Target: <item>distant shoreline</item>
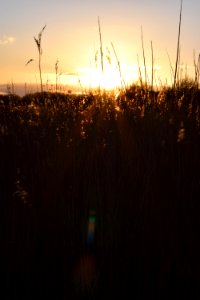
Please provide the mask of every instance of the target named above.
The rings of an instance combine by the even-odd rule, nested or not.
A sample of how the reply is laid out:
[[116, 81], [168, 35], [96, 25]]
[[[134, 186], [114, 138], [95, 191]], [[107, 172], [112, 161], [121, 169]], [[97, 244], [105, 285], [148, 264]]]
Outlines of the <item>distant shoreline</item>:
[[[30, 94], [35, 93], [40, 91], [40, 86], [37, 84], [13, 84], [7, 83], [9, 84], [0, 84], [0, 95], [6, 95], [11, 93], [14, 94], [18, 95], [21, 97], [22, 97], [27, 94]], [[57, 92], [66, 93], [71, 93], [71, 92], [75, 93], [79, 93], [80, 91], [81, 90], [74, 86], [59, 85], [57, 89]], [[56, 92], [56, 86], [54, 85], [44, 85], [44, 91], [52, 92]]]

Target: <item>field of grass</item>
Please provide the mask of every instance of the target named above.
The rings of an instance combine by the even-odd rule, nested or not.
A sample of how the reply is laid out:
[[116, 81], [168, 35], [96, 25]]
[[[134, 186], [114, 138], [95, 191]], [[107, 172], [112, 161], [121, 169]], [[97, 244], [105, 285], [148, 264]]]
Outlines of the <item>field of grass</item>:
[[15, 95], [0, 96], [0, 188], [1, 284], [1, 299], [64, 299], [154, 299], [200, 299], [200, 245], [199, 241], [200, 209], [200, 91], [193, 85], [186, 82], [174, 88], [165, 88], [158, 92], [133, 85], [117, 97], [104, 93], [83, 95], [40, 93], [25, 96], [21, 98]]

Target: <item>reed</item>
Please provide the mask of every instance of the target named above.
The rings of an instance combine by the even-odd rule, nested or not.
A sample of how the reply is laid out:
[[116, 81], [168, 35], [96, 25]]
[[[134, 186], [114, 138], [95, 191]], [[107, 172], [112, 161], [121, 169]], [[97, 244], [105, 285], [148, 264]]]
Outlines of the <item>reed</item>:
[[180, 38], [181, 30], [182, 14], [182, 8], [183, 0], [181, 0], [180, 12], [179, 21], [178, 34], [177, 45], [176, 60], [175, 65], [174, 80], [174, 88], [176, 87], [177, 81], [178, 71], [178, 67], [180, 60]]
[[198, 55], [198, 59], [196, 63], [196, 59], [195, 50], [193, 52], [194, 70], [195, 74], [195, 78], [194, 81], [195, 79], [195, 84], [197, 88], [199, 87], [199, 83], [200, 69], [200, 54]]
[[115, 57], [116, 58], [119, 71], [120, 75], [121, 83], [121, 85], [125, 92], [127, 91], [126, 84], [122, 73], [120, 61], [119, 61], [115, 48], [113, 43], [111, 41], [111, 44]]
[[138, 65], [139, 77], [140, 85], [142, 88], [143, 84], [142, 76], [141, 69], [139, 59], [139, 55], [137, 53], [137, 59]]
[[37, 46], [39, 57], [38, 65], [39, 69], [40, 81], [41, 92], [43, 92], [43, 88], [42, 75], [41, 63], [42, 55], [42, 48], [41, 44], [42, 40], [42, 35], [46, 27], [46, 24], [39, 33], [38, 36], [38, 38], [34, 37], [35, 42]]
[[[50, 93], [27, 95], [20, 100], [10, 96], [0, 99], [0, 161], [1, 169], [0, 192], [3, 230], [2, 243], [5, 248], [5, 269], [3, 273], [7, 286], [18, 285], [17, 295], [14, 299], [34, 299], [24, 289], [24, 281], [28, 286], [27, 290], [34, 291], [34, 296], [42, 291], [49, 300], [55, 289], [55, 299], [100, 299], [98, 295], [105, 299], [109, 289], [114, 296], [123, 295], [125, 286], [133, 297], [132, 279], [138, 277], [150, 299], [156, 299], [160, 285], [157, 278], [161, 277], [166, 285], [166, 293], [170, 294], [169, 279], [175, 284], [173, 275], [166, 276], [165, 264], [167, 256], [168, 274], [173, 272], [176, 249], [172, 248], [177, 237], [174, 229], [180, 221], [180, 235], [196, 245], [196, 236], [192, 236], [194, 226], [188, 227], [193, 221], [196, 227], [200, 225], [198, 212], [200, 192], [199, 187], [200, 146], [199, 135], [200, 122], [199, 95], [197, 91], [191, 92], [190, 83], [185, 81], [184, 90], [178, 89], [178, 101], [174, 101], [176, 94], [174, 89], [166, 89], [159, 93], [148, 93], [144, 98], [144, 87], [133, 86], [125, 98], [120, 98], [117, 109], [114, 101], [106, 95], [66, 95]], [[149, 233], [152, 239], [163, 235], [172, 252], [170, 257], [153, 243], [147, 258], [146, 253], [149, 243]], [[181, 279], [183, 268], [187, 277], [192, 276], [192, 280], [198, 284], [198, 274], [191, 274], [189, 267], [193, 267], [189, 257], [177, 266], [177, 280]], [[92, 244], [88, 237], [88, 215], [95, 217], [95, 236], [92, 232]], [[147, 299], [139, 285], [135, 285], [135, 293], [138, 299]], [[151, 283], [155, 288], [146, 285], [146, 274], [153, 274]], [[188, 241], [185, 245], [184, 254], [193, 251]], [[178, 239], [175, 246], [182, 250], [182, 240]], [[35, 278], [41, 269], [43, 276]], [[66, 279], [65, 293], [62, 285]], [[42, 243], [41, 250], [34, 251]], [[177, 292], [181, 293], [181, 287], [177, 286]], [[32, 260], [41, 262], [39, 266]], [[27, 273], [31, 275], [26, 282]], [[182, 213], [176, 212], [177, 206]], [[155, 101], [148, 101], [154, 96]], [[159, 252], [159, 256], [153, 254]], [[13, 272], [15, 276], [12, 281]], [[8, 298], [13, 299], [10, 294]]]
[[144, 66], [145, 76], [145, 87], [147, 91], [147, 82], [148, 82], [147, 78], [147, 74], [146, 61], [145, 53], [144, 46], [143, 31], [142, 25], [141, 28], [141, 41], [142, 45], [143, 59]]
[[100, 46], [101, 63], [102, 75], [104, 71], [104, 66], [103, 55], [104, 57], [103, 50], [102, 35], [101, 30], [100, 19], [98, 16], [98, 24], [99, 32]]
[[171, 84], [173, 84], [174, 71], [170, 56], [169, 55], [168, 51], [167, 50], [167, 54], [170, 66], [171, 72]]
[[151, 51], [152, 65], [152, 72], [151, 76], [152, 74], [151, 81], [151, 89], [153, 92], [154, 80], [154, 59], [153, 44], [151, 40]]
[[[108, 296], [125, 298], [124, 293], [136, 299], [172, 299], [173, 287], [177, 296], [185, 295], [185, 290], [179, 282], [183, 282], [191, 299], [198, 299], [199, 275], [200, 264], [197, 250], [198, 232], [194, 233], [194, 228], [199, 228], [200, 169], [200, 113], [199, 90], [192, 91], [193, 81], [178, 82], [178, 66], [180, 59], [180, 16], [176, 67], [174, 71], [169, 58], [175, 86], [167, 90], [164, 85], [161, 93], [152, 91], [158, 77], [154, 75], [154, 57], [153, 44], [151, 40], [151, 78], [148, 79], [142, 28], [141, 33], [145, 78], [142, 73], [138, 55], [138, 62], [140, 86], [127, 87], [123, 76], [119, 59], [113, 43], [111, 44], [117, 63], [125, 94], [116, 101], [107, 94], [64, 95], [57, 93], [58, 59], [55, 64], [56, 80], [56, 94], [45, 93], [26, 96], [20, 99], [9, 95], [0, 99], [0, 209], [2, 216], [2, 239], [4, 264], [1, 270], [5, 283], [1, 290], [2, 295], [8, 293], [8, 299], [36, 299], [38, 294], [45, 295], [43, 299], [107, 299]], [[105, 56], [110, 64], [111, 56], [109, 50], [103, 53], [103, 47], [100, 20], [98, 17], [101, 63], [101, 70], [103, 76]], [[42, 55], [41, 40], [45, 26], [35, 39], [39, 54], [39, 67], [42, 93], [42, 80], [41, 59]], [[199, 84], [200, 55], [196, 61], [194, 52], [195, 84]], [[83, 87], [78, 77], [79, 84], [83, 92]], [[14, 298], [12, 294], [13, 289], [16, 294]]]
[[58, 66], [59, 62], [57, 58], [55, 65], [56, 81], [56, 94], [58, 90]]

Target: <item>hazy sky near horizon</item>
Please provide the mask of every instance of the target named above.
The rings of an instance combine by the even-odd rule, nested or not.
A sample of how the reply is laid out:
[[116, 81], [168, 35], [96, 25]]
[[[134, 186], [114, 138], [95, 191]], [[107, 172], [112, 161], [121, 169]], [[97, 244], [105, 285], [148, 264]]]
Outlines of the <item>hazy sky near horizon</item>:
[[[48, 0], [5, 0], [0, 2], [0, 83], [6, 83], [10, 81], [17, 83], [22, 82], [33, 83], [39, 79], [37, 62], [38, 58], [37, 48], [33, 38], [37, 36], [43, 26], [47, 25], [42, 37], [42, 43], [43, 55], [42, 59], [43, 81], [53, 82], [55, 78], [55, 65], [57, 58], [59, 62], [58, 68], [63, 80], [70, 83], [73, 79], [77, 81], [84, 74], [95, 68], [95, 53], [99, 48], [98, 15], [100, 19], [104, 51], [106, 57], [106, 46], [110, 51], [113, 66], [117, 64], [110, 44], [112, 41], [123, 69], [127, 74], [132, 72], [134, 79], [138, 73], [137, 62], [137, 53], [142, 66], [141, 25], [143, 30], [146, 61], [150, 74], [151, 58], [151, 39], [154, 47], [154, 63], [158, 77], [169, 80], [170, 68], [167, 52], [173, 65], [175, 64], [180, 6], [180, 0], [103, 0], [99, 1], [85, 0], [75, 0], [71, 1], [63, 0], [52, 1]], [[193, 50], [195, 50], [197, 58], [200, 50], [199, 20], [200, 0], [183, 0], [183, 6], [181, 36], [181, 63], [188, 68], [188, 72], [193, 72]], [[26, 62], [30, 59], [35, 60], [25, 67]]]

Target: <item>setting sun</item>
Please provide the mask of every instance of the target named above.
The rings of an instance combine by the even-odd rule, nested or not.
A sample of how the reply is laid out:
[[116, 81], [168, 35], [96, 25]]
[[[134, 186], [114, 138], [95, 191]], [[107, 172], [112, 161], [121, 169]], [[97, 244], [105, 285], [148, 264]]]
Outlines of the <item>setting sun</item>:
[[0, 21], [0, 149], [1, 279], [0, 300], [28, 300], [121, 299], [154, 300], [175, 299], [200, 300], [200, 261], [199, 257], [200, 197], [200, 51], [199, 24], [200, 0], [172, 0], [166, 1], [150, 0], [75, 0], [71, 1], [63, 0], [1, 0]]
[[[47, 25], [41, 40], [42, 55], [41, 60], [41, 68], [43, 84], [48, 86], [57, 84], [65, 86], [67, 90], [96, 88], [109, 89], [115, 89], [138, 81], [140, 76], [145, 80], [144, 60], [143, 55], [145, 53], [145, 59], [148, 83], [152, 80], [152, 65], [151, 40], [153, 44], [154, 66], [154, 85], [172, 84], [175, 64], [177, 43], [179, 0], [172, 3], [160, 3], [150, 5], [146, 0], [134, 4], [127, 0], [122, 3], [118, 1], [114, 4], [103, 0], [97, 3], [90, 0], [77, 6], [76, 1], [72, 3], [64, 3], [59, 1], [49, 4], [48, 9], [41, 1], [35, 0], [34, 4], [28, 4], [23, 0], [19, 0], [18, 4], [11, 15], [2, 16], [1, 20], [0, 45], [0, 51], [1, 55], [0, 64], [1, 71], [0, 76], [1, 91], [5, 90], [8, 83], [16, 84], [39, 85], [40, 81], [40, 76], [38, 68], [38, 59], [37, 46], [33, 38], [37, 36], [43, 26]], [[196, 56], [197, 60], [199, 47], [198, 40], [198, 23], [199, 17], [196, 12], [200, 9], [199, 2], [194, 0], [184, 3], [181, 38], [181, 52], [179, 68], [183, 77], [186, 75], [194, 78], [195, 71], [193, 49], [197, 49]], [[141, 39], [141, 24], [143, 29], [144, 50], [143, 54]], [[55, 63], [58, 59], [59, 67], [57, 77], [55, 73]], [[9, 6], [7, 2], [3, 4], [3, 11], [9, 11]], [[112, 41], [116, 47], [117, 59], [111, 46]], [[104, 67], [102, 72], [101, 57], [102, 55]], [[32, 60], [31, 64], [25, 67], [27, 61]], [[17, 15], [22, 17], [16, 22]], [[99, 29], [101, 24], [101, 42]], [[40, 16], [35, 18], [39, 10]], [[25, 10], [27, 14], [21, 14]], [[156, 18], [156, 23], [152, 21]], [[120, 61], [120, 71], [118, 63]]]
[[99, 87], [105, 89], [114, 89], [122, 86], [122, 78], [120, 78], [120, 74], [117, 68], [113, 67], [109, 65], [105, 65], [104, 68], [103, 73], [100, 68], [92, 68], [87, 70], [87, 72], [80, 77], [80, 81], [82, 85], [86, 87], [97, 88]]
[[[79, 86], [79, 88], [86, 90], [99, 88], [107, 90], [111, 90], [120, 88], [124, 88], [124, 83], [127, 87], [138, 80], [138, 70], [137, 65], [130, 65], [122, 64], [121, 69], [121, 76], [120, 74], [118, 66], [113, 66], [105, 62], [103, 73], [100, 67], [82, 68], [75, 69], [72, 73], [63, 74], [59, 74], [58, 79], [58, 84], [62, 85], [66, 85]], [[49, 83], [55, 85], [56, 81], [56, 76], [52, 73], [43, 74], [45, 79], [46, 77]]]

